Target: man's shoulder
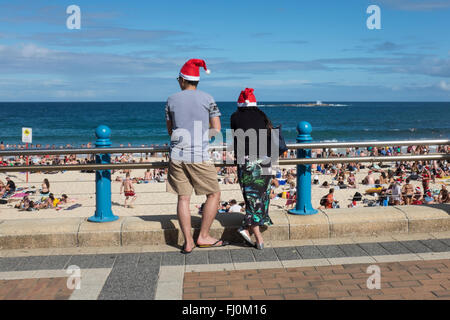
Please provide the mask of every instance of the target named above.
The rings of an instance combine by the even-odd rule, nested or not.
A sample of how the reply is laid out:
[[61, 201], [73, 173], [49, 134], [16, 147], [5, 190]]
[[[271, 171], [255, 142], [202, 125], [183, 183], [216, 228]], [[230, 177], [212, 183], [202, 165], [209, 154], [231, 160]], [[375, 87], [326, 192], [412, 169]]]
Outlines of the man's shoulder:
[[168, 100], [173, 100], [178, 98], [178, 97], [182, 96], [184, 91], [180, 91], [178, 92], [177, 92], [169, 96], [167, 100], [170, 101]]

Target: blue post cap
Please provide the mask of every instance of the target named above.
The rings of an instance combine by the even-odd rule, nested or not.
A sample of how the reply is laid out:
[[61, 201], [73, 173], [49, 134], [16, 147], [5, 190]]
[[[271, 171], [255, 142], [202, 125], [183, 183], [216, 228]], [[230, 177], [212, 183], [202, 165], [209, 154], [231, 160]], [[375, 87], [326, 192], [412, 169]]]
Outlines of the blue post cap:
[[111, 135], [111, 130], [108, 126], [104, 125], [100, 125], [96, 128], [95, 132], [97, 139], [110, 139]]
[[306, 121], [300, 121], [297, 125], [297, 130], [299, 134], [304, 135], [310, 135], [312, 131], [312, 127], [310, 123]]
[[306, 121], [300, 121], [297, 125], [297, 132], [298, 130], [297, 141], [298, 143], [307, 142], [312, 140], [311, 134], [312, 130], [312, 127], [310, 123]]

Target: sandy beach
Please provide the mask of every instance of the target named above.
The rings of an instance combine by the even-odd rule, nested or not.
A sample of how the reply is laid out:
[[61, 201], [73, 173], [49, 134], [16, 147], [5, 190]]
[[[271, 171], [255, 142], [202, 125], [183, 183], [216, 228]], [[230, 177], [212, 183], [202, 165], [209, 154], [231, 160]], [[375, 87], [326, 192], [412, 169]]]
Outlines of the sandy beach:
[[[30, 197], [32, 201], [40, 199], [39, 192], [42, 182], [46, 177], [50, 182], [50, 190], [57, 198], [66, 193], [69, 198], [69, 203], [62, 206], [61, 211], [53, 208], [36, 211], [20, 211], [12, 207], [22, 198], [11, 198], [14, 200], [7, 204], [0, 205], [0, 219], [15, 219], [48, 218], [65, 216], [76, 217], [88, 217], [95, 214], [95, 174], [69, 171], [52, 174], [35, 173], [29, 174], [29, 182], [25, 183], [25, 173], [12, 173], [8, 174], [16, 184], [17, 188], [28, 188], [23, 191], [37, 190], [36, 194]], [[176, 215], [177, 196], [166, 191], [166, 182], [134, 183], [137, 198], [132, 209], [123, 206], [125, 197], [119, 193], [121, 182], [115, 181], [117, 177], [125, 177], [125, 173], [117, 171], [112, 176], [112, 209], [114, 214], [120, 216]], [[371, 187], [360, 184], [370, 169], [366, 168], [355, 174], [357, 183], [357, 189], [335, 189], [334, 196], [339, 202], [341, 208], [348, 206], [355, 192], [361, 193], [364, 199], [375, 200], [374, 195], [365, 195], [365, 191]], [[318, 174], [319, 178], [319, 185], [312, 184], [312, 204], [314, 208], [318, 208], [321, 199], [336, 182], [331, 175]], [[235, 198], [238, 203], [244, 201], [238, 184], [220, 184], [221, 190], [221, 201], [228, 201]], [[198, 206], [204, 202], [206, 196], [197, 196], [193, 194], [191, 200], [191, 215], [198, 215]], [[285, 208], [286, 198], [271, 199], [270, 210]], [[145, 170], [131, 170], [131, 177], [144, 177]], [[281, 193], [289, 190], [289, 186], [283, 185], [276, 188], [275, 193]], [[432, 190], [441, 188], [442, 180], [430, 184]], [[331, 187], [323, 188], [319, 186], [326, 180]], [[412, 185], [421, 187], [421, 181], [411, 181]], [[0, 180], [5, 181], [6, 173], [0, 173]], [[357, 202], [358, 208], [365, 205], [361, 202]], [[161, 160], [153, 158], [149, 161]], [[292, 168], [295, 166], [286, 166], [285, 168]], [[375, 177], [379, 177], [379, 173], [375, 173]]]

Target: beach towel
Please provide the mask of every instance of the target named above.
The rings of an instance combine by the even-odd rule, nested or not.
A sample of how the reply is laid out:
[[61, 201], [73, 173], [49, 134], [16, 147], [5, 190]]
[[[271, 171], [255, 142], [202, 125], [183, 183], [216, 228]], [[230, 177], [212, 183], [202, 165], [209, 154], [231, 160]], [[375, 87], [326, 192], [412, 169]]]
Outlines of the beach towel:
[[72, 210], [78, 208], [82, 206], [81, 204], [75, 204], [71, 206], [63, 210]]
[[26, 193], [17, 193], [11, 196], [12, 198], [19, 197], [23, 197], [29, 195]]

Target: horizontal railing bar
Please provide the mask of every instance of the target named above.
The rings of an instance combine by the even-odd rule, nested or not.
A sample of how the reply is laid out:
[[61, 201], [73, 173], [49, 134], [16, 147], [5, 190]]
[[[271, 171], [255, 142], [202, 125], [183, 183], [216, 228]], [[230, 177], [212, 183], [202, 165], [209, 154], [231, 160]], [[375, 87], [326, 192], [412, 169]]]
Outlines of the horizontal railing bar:
[[305, 164], [317, 164], [340, 163], [363, 163], [381, 162], [404, 161], [420, 161], [443, 160], [450, 160], [450, 154], [437, 153], [439, 154], [417, 155], [388, 156], [379, 156], [357, 157], [316, 158], [294, 159], [281, 159], [279, 162], [280, 165]]
[[[169, 146], [161, 146], [159, 147], [132, 147], [110, 148], [85, 148], [51, 149], [27, 149], [4, 150], [0, 151], [0, 156], [13, 156], [48, 155], [57, 155], [80, 154], [119, 154], [142, 153], [169, 152]], [[376, 141], [354, 142], [329, 142], [303, 143], [287, 144], [288, 149], [313, 149], [336, 148], [361, 147], [407, 146], [414, 145], [450, 145], [450, 140], [440, 139], [442, 140], [419, 140], [397, 141]], [[224, 145], [222, 146], [211, 146], [210, 149], [221, 150], [232, 150], [232, 145]]]
[[397, 146], [401, 146], [424, 145], [450, 145], [450, 140], [442, 139], [440, 140], [419, 140], [397, 141], [393, 140], [387, 141], [376, 141], [354, 142], [327, 142], [307, 143], [287, 144], [288, 149], [313, 149], [336, 148], [340, 148], [363, 147], [374, 147]]
[[[115, 169], [115, 170], [124, 169], [142, 169], [163, 168], [167, 167], [168, 162], [164, 162], [137, 163], [125, 163], [103, 164], [87, 164], [65, 165], [53, 165], [19, 166], [8, 166], [0, 167], [0, 172], [37, 172], [60, 171], [102, 170]], [[450, 154], [431, 154], [427, 155], [405, 155], [401, 156], [359, 157], [320, 158], [290, 159], [280, 159], [277, 164], [280, 165], [317, 164], [338, 163], [350, 163], [373, 162], [411, 161], [450, 160]], [[214, 163], [217, 167], [235, 166], [235, 163]]]
[[[0, 151], [0, 156], [16, 156], [47, 155], [58, 155], [81, 154], [122, 154], [143, 153], [141, 154], [150, 153], [165, 152], [169, 152], [169, 147], [160, 146], [162, 147], [135, 147], [113, 148], [73, 148], [63, 149], [24, 149], [6, 150]], [[211, 146], [210, 149], [227, 149], [227, 146]]]

